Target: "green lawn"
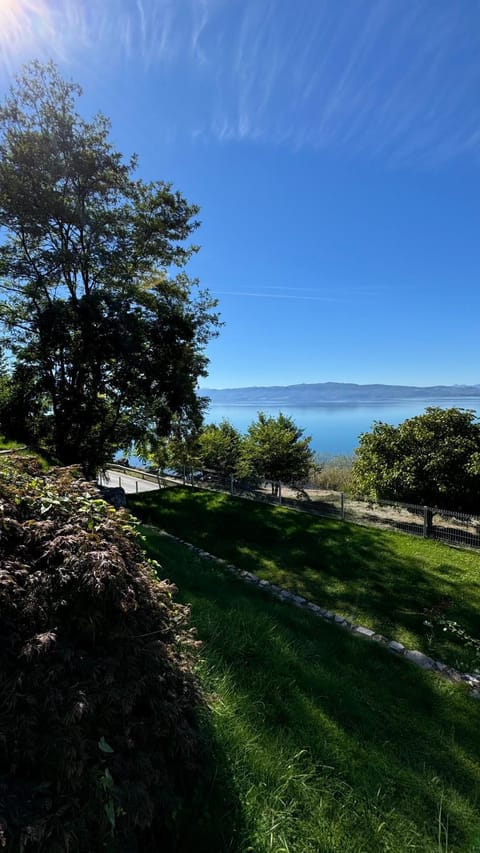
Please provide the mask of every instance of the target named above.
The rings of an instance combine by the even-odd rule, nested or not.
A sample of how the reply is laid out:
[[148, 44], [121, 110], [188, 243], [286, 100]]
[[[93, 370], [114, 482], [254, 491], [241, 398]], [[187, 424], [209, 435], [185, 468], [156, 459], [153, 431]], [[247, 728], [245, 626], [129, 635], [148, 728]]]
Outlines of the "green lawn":
[[469, 670], [480, 664], [473, 650], [442, 630], [432, 631], [424, 625], [425, 610], [447, 603], [446, 617], [456, 621], [474, 638], [480, 637], [480, 555], [411, 536], [364, 527], [329, 519], [320, 519], [284, 508], [266, 505], [201, 490], [176, 487], [129, 498], [129, 506], [142, 518], [272, 582], [296, 592], [343, 615], [349, 619], [463, 669]]
[[17, 442], [8, 439], [1, 435], [0, 436], [0, 450], [11, 450], [19, 448], [21, 445]]
[[[285, 606], [198, 557], [180, 545], [146, 529], [148, 550], [161, 564], [160, 574], [173, 580], [179, 587], [178, 599], [192, 604], [192, 620], [203, 643], [198, 670], [209, 698], [210, 718], [205, 725], [214, 748], [209, 783], [203, 787], [202, 817], [185, 827], [182, 853], [430, 853], [480, 853], [479, 799], [480, 791], [480, 704], [469, 698], [466, 691], [389, 654], [384, 649], [354, 637], [296, 608]], [[182, 528], [185, 538], [202, 524], [198, 516]], [[274, 511], [272, 525], [285, 516]], [[171, 509], [172, 495], [161, 496]], [[329, 538], [333, 529], [327, 523], [324, 535]]]

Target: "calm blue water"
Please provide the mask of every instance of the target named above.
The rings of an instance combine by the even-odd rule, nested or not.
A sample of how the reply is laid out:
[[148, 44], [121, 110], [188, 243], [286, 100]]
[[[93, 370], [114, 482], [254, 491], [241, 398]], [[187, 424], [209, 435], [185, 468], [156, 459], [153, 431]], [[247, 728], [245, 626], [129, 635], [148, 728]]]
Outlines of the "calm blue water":
[[255, 419], [260, 408], [268, 415], [277, 415], [280, 411], [292, 417], [297, 425], [305, 430], [305, 434], [312, 437], [311, 445], [313, 450], [320, 454], [351, 454], [358, 443], [358, 437], [361, 432], [370, 431], [373, 421], [377, 420], [396, 425], [406, 419], [423, 413], [427, 406], [453, 407], [474, 409], [479, 415], [480, 411], [480, 398], [465, 398], [458, 400], [419, 401], [398, 401], [385, 403], [343, 404], [335, 403], [306, 407], [231, 405], [211, 404], [204, 419], [206, 423], [217, 422], [226, 417], [241, 433], [246, 432], [249, 425]]

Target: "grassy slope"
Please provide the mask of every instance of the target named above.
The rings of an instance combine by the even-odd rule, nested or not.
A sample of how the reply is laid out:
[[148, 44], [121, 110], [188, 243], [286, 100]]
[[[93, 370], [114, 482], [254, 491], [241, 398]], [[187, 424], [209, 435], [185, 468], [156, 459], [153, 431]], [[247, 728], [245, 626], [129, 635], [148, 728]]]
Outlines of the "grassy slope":
[[276, 602], [197, 557], [179, 545], [148, 531], [148, 549], [162, 564], [161, 574], [178, 583], [180, 600], [192, 602], [192, 619], [202, 641], [200, 675], [211, 698], [217, 782], [206, 793], [205, 821], [192, 828], [191, 845], [181, 849], [199, 853], [353, 853], [478, 853], [480, 847], [479, 797], [480, 793], [480, 705], [468, 697], [463, 687], [456, 687], [299, 610]]
[[174, 488], [130, 498], [129, 504], [141, 517], [279, 585], [301, 594], [410, 647], [420, 649], [461, 668], [472, 668], [472, 655], [445, 633], [438, 631], [433, 638], [426, 633], [424, 609], [435, 606], [444, 599], [449, 599], [448, 618], [456, 620], [474, 637], [480, 637], [480, 555], [406, 535], [366, 528], [334, 520], [315, 518], [306, 514], [194, 489]]
[[9, 450], [19, 448], [21, 445], [17, 442], [5, 438], [4, 436], [0, 435], [0, 450]]
[[57, 464], [55, 459], [49, 458], [47, 452], [31, 448], [27, 448], [22, 444], [12, 439], [12, 440], [0, 435], [0, 451], [4, 451], [6, 450], [18, 452], [20, 456], [31, 456], [36, 458], [40, 464], [43, 470], [48, 470], [52, 465]]

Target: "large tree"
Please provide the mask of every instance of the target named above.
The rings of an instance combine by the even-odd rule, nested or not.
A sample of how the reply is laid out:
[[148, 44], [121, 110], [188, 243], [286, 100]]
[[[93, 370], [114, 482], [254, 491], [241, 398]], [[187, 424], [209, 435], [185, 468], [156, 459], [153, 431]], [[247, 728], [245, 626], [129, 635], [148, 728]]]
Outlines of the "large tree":
[[[106, 461], [116, 447], [143, 440], [150, 430], [157, 436], [167, 433], [173, 415], [201, 424], [202, 404], [195, 392], [198, 378], [206, 373], [205, 345], [217, 326], [214, 301], [181, 270], [197, 247], [184, 244], [197, 226], [198, 207], [189, 204], [171, 185], [160, 181], [146, 183], [135, 176], [136, 158], [126, 161], [109, 140], [110, 122], [101, 114], [87, 121], [76, 112], [80, 87], [62, 79], [54, 65], [32, 64], [19, 76], [0, 110], [0, 286], [3, 293], [0, 316], [11, 367], [11, 387], [28, 382], [37, 434], [64, 463], [81, 462], [89, 473]], [[26, 411], [24, 425], [28, 434], [29, 415]]]
[[281, 413], [277, 417], [269, 416], [262, 412], [258, 412], [257, 420], [250, 425], [243, 443], [239, 472], [244, 475], [251, 473], [272, 482], [272, 491], [275, 491], [274, 483], [282, 482], [290, 484], [297, 483], [307, 477], [315, 457], [310, 447], [310, 437], [303, 437], [304, 431], [296, 425], [292, 418]]
[[374, 423], [372, 430], [360, 436], [360, 443], [355, 453], [353, 468], [353, 488], [356, 493], [371, 498], [403, 501], [411, 503], [480, 512], [480, 428], [474, 411], [454, 408], [447, 409], [428, 407], [424, 414], [406, 420], [397, 427], [381, 422]]

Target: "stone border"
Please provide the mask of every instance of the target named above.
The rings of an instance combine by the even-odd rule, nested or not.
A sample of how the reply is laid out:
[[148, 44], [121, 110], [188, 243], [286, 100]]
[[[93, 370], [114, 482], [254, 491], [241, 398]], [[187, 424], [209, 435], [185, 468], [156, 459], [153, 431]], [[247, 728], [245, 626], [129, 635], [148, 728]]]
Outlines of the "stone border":
[[468, 673], [462, 673], [442, 662], [433, 659], [418, 650], [409, 650], [401, 643], [391, 640], [366, 627], [352, 623], [342, 616], [324, 608], [304, 598], [265, 580], [252, 573], [240, 569], [235, 565], [159, 528], [152, 525], [145, 525], [164, 536], [185, 546], [200, 557], [208, 559], [245, 581], [272, 595], [279, 600], [307, 610], [316, 616], [354, 634], [377, 643], [398, 657], [402, 657], [419, 667], [435, 672], [453, 683], [465, 683], [470, 689], [470, 696], [476, 699], [480, 699], [480, 675]]

